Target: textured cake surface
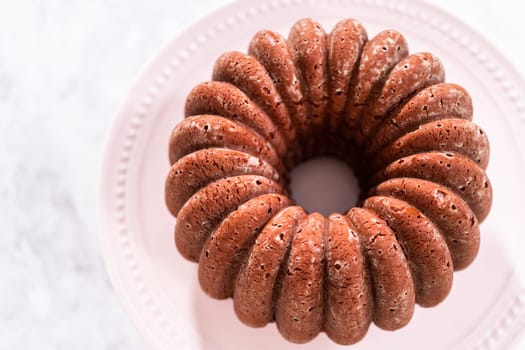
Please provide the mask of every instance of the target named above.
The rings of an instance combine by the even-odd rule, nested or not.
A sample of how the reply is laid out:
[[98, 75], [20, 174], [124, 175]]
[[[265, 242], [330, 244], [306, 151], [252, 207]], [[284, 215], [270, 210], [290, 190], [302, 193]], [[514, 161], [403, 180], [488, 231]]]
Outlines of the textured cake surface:
[[[313, 19], [301, 19], [293, 25], [287, 37], [267, 29], [254, 34], [246, 53], [228, 52], [218, 57], [213, 70], [212, 81], [199, 84], [190, 92], [185, 105], [186, 118], [173, 129], [169, 144], [170, 170], [165, 182], [165, 198], [168, 209], [176, 217], [175, 244], [181, 255], [199, 264], [198, 278], [203, 290], [212, 297], [219, 299], [232, 297], [235, 312], [241, 321], [252, 327], [262, 327], [273, 321], [284, 338], [296, 343], [308, 342], [323, 331], [338, 344], [354, 344], [364, 337], [372, 323], [385, 330], [396, 330], [406, 325], [412, 317], [416, 304], [425, 307], [435, 306], [445, 299], [452, 287], [453, 272], [468, 267], [476, 257], [480, 243], [480, 224], [489, 214], [492, 201], [492, 187], [485, 172], [489, 161], [489, 143], [486, 133], [472, 121], [473, 113], [472, 101], [467, 91], [459, 85], [445, 82], [445, 70], [438, 57], [429, 52], [409, 53], [408, 44], [402, 34], [394, 30], [385, 30], [370, 38], [362, 24], [353, 19], [343, 19], [328, 33]], [[320, 155], [334, 156], [350, 165], [359, 179], [361, 201], [344, 213], [334, 213], [327, 217], [317, 213], [308, 213], [288, 197], [288, 172], [299, 163]]]

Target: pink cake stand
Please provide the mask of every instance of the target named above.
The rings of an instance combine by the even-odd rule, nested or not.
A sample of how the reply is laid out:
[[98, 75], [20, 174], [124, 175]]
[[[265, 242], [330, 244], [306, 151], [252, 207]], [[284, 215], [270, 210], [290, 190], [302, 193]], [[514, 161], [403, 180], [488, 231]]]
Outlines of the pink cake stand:
[[[286, 349], [299, 347], [283, 340], [273, 324], [261, 329], [252, 329], [241, 324], [234, 315], [231, 300], [219, 301], [208, 298], [199, 288], [196, 272], [197, 266], [180, 257], [173, 244], [174, 220], [164, 206], [164, 180], [169, 168], [167, 146], [171, 130], [182, 118], [185, 97], [194, 85], [210, 78], [214, 60], [223, 52], [231, 50], [245, 51], [252, 35], [265, 27], [286, 34], [298, 18], [311, 17], [321, 22], [328, 32], [344, 16], [361, 20], [371, 36], [383, 29], [397, 29], [406, 36], [411, 52], [430, 51], [442, 58], [447, 74], [447, 81], [461, 84], [471, 93], [475, 107], [474, 121], [487, 130], [491, 143], [491, 160], [488, 171], [495, 193], [492, 213], [482, 225], [482, 243], [478, 259], [466, 270], [455, 274], [451, 294], [441, 305], [429, 309], [417, 308], [413, 319], [408, 326], [397, 332], [386, 332], [372, 326], [367, 336], [358, 344], [358, 349], [506, 349], [519, 335], [525, 322], [525, 289], [522, 253], [524, 246], [525, 188], [524, 184], [525, 84], [503, 56], [473, 30], [452, 16], [427, 4], [408, 0], [295, 0], [253, 1], [243, 0], [234, 3], [201, 20], [176, 37], [156, 54], [137, 79], [115, 119], [108, 139], [100, 178], [99, 207], [99, 233], [107, 269], [116, 292], [134, 322], [154, 349]], [[322, 334], [300, 349], [342, 349]]]

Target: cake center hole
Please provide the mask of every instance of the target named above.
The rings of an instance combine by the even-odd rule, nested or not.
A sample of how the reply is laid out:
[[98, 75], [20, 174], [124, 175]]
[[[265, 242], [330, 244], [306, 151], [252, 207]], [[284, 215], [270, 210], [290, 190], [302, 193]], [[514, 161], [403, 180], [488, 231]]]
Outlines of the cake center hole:
[[332, 157], [317, 157], [302, 163], [293, 169], [290, 175], [290, 184], [291, 196], [296, 203], [306, 209], [309, 213], [318, 212], [326, 216], [336, 212], [343, 214], [349, 209], [355, 205], [359, 197], [359, 188], [358, 181], [351, 168], [343, 162]]

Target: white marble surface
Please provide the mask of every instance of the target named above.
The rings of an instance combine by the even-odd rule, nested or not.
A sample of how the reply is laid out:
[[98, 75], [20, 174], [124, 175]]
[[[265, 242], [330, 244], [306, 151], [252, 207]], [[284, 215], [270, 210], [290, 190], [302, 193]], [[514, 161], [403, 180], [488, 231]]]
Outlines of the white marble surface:
[[[186, 1], [176, 0], [154, 1], [129, 0], [125, 2], [100, 0], [44, 1], [0, 1], [0, 230], [0, 349], [144, 349], [148, 348], [124, 312], [110, 286], [100, 254], [96, 231], [96, 200], [97, 178], [104, 138], [110, 126], [112, 117], [139, 69], [161, 44], [176, 34], [187, 24], [229, 1]], [[525, 76], [525, 48], [523, 44], [525, 3], [519, 0], [494, 2], [434, 0], [435, 4], [454, 13], [492, 41]], [[524, 341], [514, 349], [525, 349]]]

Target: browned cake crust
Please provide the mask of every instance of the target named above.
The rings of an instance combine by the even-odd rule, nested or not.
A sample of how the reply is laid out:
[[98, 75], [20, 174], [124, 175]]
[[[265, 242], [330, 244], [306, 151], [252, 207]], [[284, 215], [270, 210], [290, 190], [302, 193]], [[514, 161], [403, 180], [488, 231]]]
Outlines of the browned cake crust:
[[286, 271], [283, 275], [280, 291], [275, 307], [275, 320], [278, 328], [283, 337], [296, 343], [304, 343], [314, 338], [322, 330], [323, 316], [323, 263], [324, 259], [323, 238], [325, 227], [325, 218], [317, 212], [306, 217], [298, 224], [291, 245], [289, 256], [285, 266]]
[[371, 169], [377, 170], [394, 161], [403, 157], [418, 153], [429, 152], [434, 150], [449, 151], [464, 155], [479, 165], [481, 168], [486, 169], [489, 159], [490, 149], [488, 139], [484, 131], [477, 125], [467, 120], [454, 118], [449, 118], [426, 123], [421, 125], [415, 130], [405, 134], [398, 139], [385, 146], [374, 158], [371, 165]]
[[363, 48], [367, 40], [367, 33], [364, 27], [357, 21], [353, 19], [345, 19], [336, 24], [329, 36], [327, 45], [329, 66], [329, 116], [327, 120], [328, 127], [327, 128], [331, 135], [337, 133], [340, 126], [341, 120], [347, 101], [347, 97], [352, 79], [357, 73]]
[[177, 125], [171, 134], [169, 148], [169, 158], [172, 165], [185, 155], [196, 151], [202, 149], [213, 147], [227, 148], [248, 153], [262, 159], [271, 165], [282, 175], [285, 169], [280, 159], [271, 145], [261, 136], [252, 130], [240, 124], [222, 117], [210, 115], [201, 115], [187, 118]]
[[227, 216], [217, 227], [204, 245], [199, 260], [199, 279], [202, 289], [211, 296], [218, 299], [222, 299], [232, 296], [235, 279], [241, 265], [260, 231], [271, 217], [285, 207], [289, 206], [291, 202], [287, 197], [276, 194], [266, 194], [254, 198], [241, 205]]
[[372, 210], [354, 207], [346, 215], [353, 230], [358, 233], [361, 242], [364, 246], [369, 271], [373, 283], [374, 301], [375, 299], [373, 321], [379, 327], [386, 330], [393, 330], [401, 328], [409, 322], [414, 312], [415, 296], [414, 284], [406, 258], [394, 234], [388, 224], [383, 220]]
[[279, 156], [282, 157], [286, 154], [287, 148], [285, 141], [276, 126], [268, 116], [256, 103], [251, 100], [243, 92], [233, 85], [223, 82], [205, 82], [194, 87], [187, 98], [185, 108], [185, 115], [190, 116], [204, 114], [213, 114], [222, 116], [228, 119], [237, 121], [252, 129], [265, 138], [273, 147]]
[[381, 147], [415, 129], [419, 126], [432, 121], [448, 118], [459, 118], [468, 120], [472, 120], [472, 115], [473, 111], [471, 98], [464, 88], [456, 84], [444, 83], [429, 86], [415, 95], [381, 124], [370, 138], [367, 148], [367, 154], [373, 154], [378, 151]]
[[352, 230], [344, 216], [339, 214], [333, 214], [328, 217], [325, 239], [325, 255], [326, 273], [324, 281], [325, 296], [324, 301], [324, 318], [323, 327], [328, 336], [339, 344], [354, 344], [364, 337], [372, 321], [374, 306], [373, 295], [370, 275], [367, 270], [366, 260], [364, 254], [364, 248], [356, 232]]
[[395, 234], [398, 241], [408, 261], [415, 287], [416, 303], [425, 307], [435, 306], [447, 296], [451, 288], [453, 271], [452, 260], [445, 241], [431, 221], [426, 217], [415, 207], [404, 201], [390, 197], [380, 196], [373, 196], [366, 199], [363, 206], [373, 210], [385, 221]]
[[365, 44], [362, 52], [358, 72], [350, 88], [350, 92], [348, 97], [344, 121], [345, 121], [345, 126], [354, 144], [361, 145], [364, 140], [360, 131], [361, 119], [363, 115], [374, 102], [377, 98], [380, 90], [386, 80], [386, 74], [402, 59], [408, 55], [408, 47], [403, 35], [396, 31], [388, 30], [378, 34]]
[[307, 150], [306, 158], [314, 152], [313, 145], [314, 143], [313, 138], [318, 138], [323, 137], [328, 95], [328, 58], [325, 32], [320, 24], [310, 19], [304, 19], [295, 23], [291, 29], [288, 38], [288, 42], [294, 63], [298, 70], [298, 75], [304, 99], [304, 104], [306, 108], [307, 117], [305, 120], [305, 125], [295, 125], [299, 130], [303, 130], [302, 135], [304, 135], [303, 149]]
[[295, 233], [297, 225], [306, 215], [303, 208], [296, 206], [292, 206], [284, 209], [275, 215], [265, 226], [256, 240], [248, 256], [240, 270], [234, 290], [234, 309], [240, 320], [253, 327], [262, 327], [273, 320], [275, 299], [277, 294], [280, 272], [282, 278], [283, 264], [287, 258], [291, 241]]
[[[473, 262], [480, 248], [480, 224], [488, 215], [492, 201], [492, 188], [486, 174], [490, 148], [486, 133], [472, 121], [473, 111], [471, 98], [465, 89], [455, 84], [444, 82], [445, 72], [440, 60], [430, 52], [410, 54], [403, 35], [394, 30], [384, 30], [369, 40], [363, 26], [354, 19], [341, 20], [327, 36], [320, 24], [311, 19], [301, 19], [292, 26], [287, 38], [267, 29], [256, 33], [249, 44], [248, 53], [228, 52], [218, 58], [213, 69], [213, 81], [199, 84], [190, 92], [185, 105], [185, 119], [175, 127], [170, 137], [169, 154], [171, 167], [165, 183], [165, 198], [168, 209], [176, 217], [175, 242], [180, 253], [187, 259], [199, 262], [199, 282], [205, 292], [217, 299], [232, 297], [234, 309], [239, 319], [247, 325], [260, 328], [274, 321], [282, 336], [291, 342], [306, 343], [323, 331], [337, 344], [354, 344], [364, 337], [372, 322], [384, 330], [396, 330], [406, 325], [412, 317], [416, 303], [424, 307], [437, 306], [451, 291], [454, 270], [464, 269]], [[361, 190], [359, 202], [345, 214], [332, 214], [326, 218], [318, 213], [309, 214], [288, 196], [288, 172], [300, 162], [319, 155], [335, 156], [352, 166]]]
[[223, 178], [240, 175], [259, 175], [265, 177], [283, 185], [279, 174], [272, 166], [263, 160], [247, 153], [224, 148], [207, 148], [189, 154], [178, 160], [171, 168], [165, 183], [166, 188], [165, 193], [167, 207], [176, 218], [179, 211], [187, 200], [199, 189], [211, 182]]
[[397, 63], [393, 68], [375, 100], [371, 102], [368, 110], [364, 111], [364, 115], [361, 120], [361, 134], [368, 138], [374, 132], [376, 127], [389, 117], [391, 112], [413, 94], [426, 87], [438, 83], [443, 82], [445, 73], [440, 60], [435, 56], [430, 53], [417, 53], [408, 56]]
[[435, 151], [416, 154], [402, 158], [390, 164], [374, 177], [373, 183], [376, 184], [389, 178], [411, 177], [429, 180], [443, 185], [451, 189], [459, 195], [470, 207], [475, 214], [480, 223], [487, 217], [492, 201], [492, 188], [489, 180], [485, 172], [470, 159], [457, 153]]
[[295, 65], [291, 51], [286, 39], [279, 34], [268, 30], [264, 30], [257, 33], [252, 39], [249, 46], [248, 53], [253, 56], [265, 67], [273, 81], [275, 87], [284, 101], [290, 115], [298, 136], [300, 142], [304, 142], [304, 136], [305, 130], [300, 126], [305, 124], [307, 116], [298, 70]]
[[180, 253], [187, 259], [193, 261], [197, 261], [201, 253], [202, 248], [205, 242], [216, 227], [225, 216], [243, 203], [250, 199], [263, 194], [272, 193], [282, 193], [283, 190], [279, 184], [262, 176], [252, 175], [241, 175], [218, 180], [208, 185], [197, 192], [187, 201], [179, 212], [176, 223], [175, 232], [175, 243]]
[[286, 144], [292, 146], [293, 152], [297, 152], [299, 148], [296, 137], [296, 130], [293, 126], [290, 116], [282, 99], [275, 87], [270, 76], [262, 64], [254, 57], [238, 52], [229, 52], [220, 56], [217, 60], [215, 64], [212, 76], [214, 80], [227, 82], [234, 85], [242, 91], [261, 108], [271, 119], [285, 140]]
[[433, 222], [446, 241], [453, 261], [453, 266], [456, 271], [466, 268], [475, 258], [479, 250], [480, 238], [479, 225], [475, 215], [463, 199], [446, 187], [430, 181], [413, 178], [394, 178], [381, 183], [371, 191], [374, 195], [389, 196], [404, 200], [416, 207]]

